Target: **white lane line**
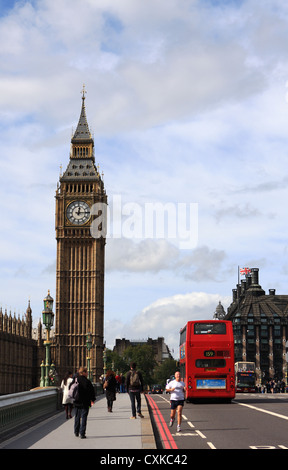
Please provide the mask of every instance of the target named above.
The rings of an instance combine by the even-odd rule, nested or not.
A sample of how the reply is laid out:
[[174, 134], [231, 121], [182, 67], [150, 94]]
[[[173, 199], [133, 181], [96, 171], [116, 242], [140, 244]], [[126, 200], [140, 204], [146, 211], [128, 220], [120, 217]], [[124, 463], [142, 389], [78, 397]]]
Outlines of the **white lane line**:
[[213, 444], [212, 442], [207, 442], [208, 446], [212, 449], [216, 449], [216, 448]]
[[[184, 433], [185, 434], [181, 433], [172, 434], [172, 436], [180, 436], [178, 435], [185, 436], [194, 436], [199, 435], [201, 438], [206, 439], [206, 437], [201, 431], [197, 430], [194, 431], [198, 434]], [[186, 421], [187, 421], [187, 423], [191, 428], [195, 428], [195, 427], [190, 420], [189, 422], [188, 419], [185, 415], [182, 415], [182, 419]], [[212, 449], [216, 449], [212, 442], [207, 442], [208, 446]], [[167, 400], [165, 397], [161, 396], [162, 399], [170, 404], [170, 400]]]
[[236, 402], [239, 405], [247, 407], [264, 413], [269, 414], [276, 417], [283, 419], [288, 420], [288, 416], [283, 415], [266, 410], [259, 408], [258, 408], [254, 406], [242, 403]]

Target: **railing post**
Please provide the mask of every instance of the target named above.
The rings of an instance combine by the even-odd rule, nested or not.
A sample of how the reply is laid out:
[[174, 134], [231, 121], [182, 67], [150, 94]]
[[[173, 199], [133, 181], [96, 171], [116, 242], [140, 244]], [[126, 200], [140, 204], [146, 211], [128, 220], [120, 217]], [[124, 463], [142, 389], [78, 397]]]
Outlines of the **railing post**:
[[42, 362], [40, 366], [41, 370], [41, 376], [40, 383], [40, 387], [44, 387], [45, 385], [45, 365], [43, 359]]

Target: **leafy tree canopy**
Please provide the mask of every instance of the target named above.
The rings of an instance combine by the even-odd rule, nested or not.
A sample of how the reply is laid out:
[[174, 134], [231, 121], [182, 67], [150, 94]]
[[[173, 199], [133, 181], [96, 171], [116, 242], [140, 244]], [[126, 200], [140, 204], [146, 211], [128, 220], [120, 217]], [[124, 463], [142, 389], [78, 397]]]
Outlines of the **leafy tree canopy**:
[[121, 373], [125, 375], [130, 369], [130, 363], [134, 361], [137, 365], [137, 369], [142, 372], [144, 382], [146, 386], [154, 384], [160, 384], [164, 387], [168, 378], [175, 373], [177, 366], [177, 362], [173, 359], [167, 359], [160, 365], [156, 362], [152, 346], [144, 344], [133, 346], [126, 348], [122, 356], [121, 356], [109, 349], [106, 349], [106, 370], [112, 369], [115, 372]]

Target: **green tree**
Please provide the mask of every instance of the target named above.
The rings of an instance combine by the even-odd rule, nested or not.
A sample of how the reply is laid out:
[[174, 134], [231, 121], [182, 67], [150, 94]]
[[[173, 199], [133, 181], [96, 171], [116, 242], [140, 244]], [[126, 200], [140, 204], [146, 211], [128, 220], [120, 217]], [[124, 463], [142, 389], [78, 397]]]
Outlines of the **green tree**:
[[120, 356], [115, 352], [107, 348], [106, 351], [106, 370], [114, 370], [114, 372], [118, 371], [119, 373], [123, 373], [125, 374], [129, 369], [129, 363], [126, 362], [124, 358]]
[[166, 381], [170, 376], [174, 374], [177, 369], [177, 361], [173, 359], [166, 359], [163, 363], [159, 365], [155, 368], [153, 377], [153, 381], [155, 384], [159, 384], [165, 387], [166, 383]]
[[154, 354], [152, 346], [145, 344], [134, 346], [130, 346], [126, 348], [123, 354], [123, 358], [129, 366], [128, 371], [130, 368], [130, 363], [134, 361], [137, 365], [137, 369], [141, 371], [143, 378], [145, 386], [152, 384], [153, 380], [153, 373], [156, 363]]

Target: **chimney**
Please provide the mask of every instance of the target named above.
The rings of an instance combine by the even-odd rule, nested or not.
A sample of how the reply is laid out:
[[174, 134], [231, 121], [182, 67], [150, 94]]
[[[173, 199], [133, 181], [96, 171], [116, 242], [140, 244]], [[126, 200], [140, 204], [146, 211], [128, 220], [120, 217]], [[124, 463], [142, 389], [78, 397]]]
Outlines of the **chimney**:
[[275, 295], [276, 290], [274, 289], [269, 289], [269, 295]]
[[252, 278], [250, 274], [246, 276], [246, 285], [248, 289], [249, 287], [250, 286], [252, 282]]
[[237, 299], [240, 299], [241, 292], [241, 288], [240, 284], [237, 284], [236, 288], [237, 286], [236, 292], [237, 290]]
[[259, 278], [258, 271], [259, 273], [259, 268], [252, 268], [251, 271], [251, 284], [258, 285], [259, 283]]
[[241, 294], [244, 294], [246, 290], [246, 280], [241, 280]]
[[265, 295], [265, 292], [259, 284], [259, 268], [251, 268], [251, 283], [248, 287], [248, 292], [253, 295], [256, 296]]

